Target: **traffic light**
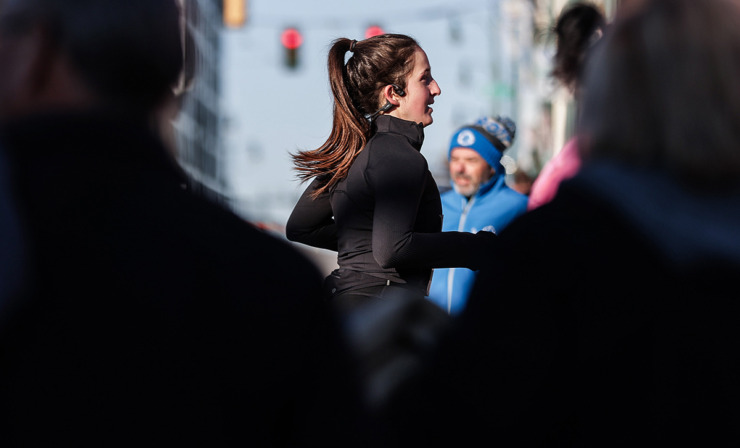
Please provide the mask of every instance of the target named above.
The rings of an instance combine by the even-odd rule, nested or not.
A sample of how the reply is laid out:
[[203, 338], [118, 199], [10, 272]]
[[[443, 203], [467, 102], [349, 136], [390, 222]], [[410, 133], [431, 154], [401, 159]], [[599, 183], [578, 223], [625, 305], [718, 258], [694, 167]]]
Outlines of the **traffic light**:
[[223, 21], [226, 26], [234, 28], [241, 27], [246, 22], [247, 16], [247, 0], [223, 0]]
[[303, 38], [300, 32], [295, 27], [289, 27], [284, 29], [281, 35], [281, 43], [285, 51], [285, 64], [288, 69], [296, 69], [299, 64], [299, 51], [303, 42]]
[[375, 25], [371, 25], [366, 28], [365, 33], [365, 39], [375, 36], [383, 34], [385, 34], [385, 32], [381, 26]]

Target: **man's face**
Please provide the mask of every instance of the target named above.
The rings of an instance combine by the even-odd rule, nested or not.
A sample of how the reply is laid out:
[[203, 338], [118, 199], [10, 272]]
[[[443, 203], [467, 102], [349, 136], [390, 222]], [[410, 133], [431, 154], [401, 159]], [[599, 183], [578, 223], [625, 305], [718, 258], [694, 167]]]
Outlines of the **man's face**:
[[475, 150], [469, 148], [459, 147], [452, 150], [449, 163], [450, 175], [454, 183], [454, 189], [460, 194], [467, 197], [473, 196], [479, 190], [480, 186], [488, 181], [493, 175], [495, 171]]

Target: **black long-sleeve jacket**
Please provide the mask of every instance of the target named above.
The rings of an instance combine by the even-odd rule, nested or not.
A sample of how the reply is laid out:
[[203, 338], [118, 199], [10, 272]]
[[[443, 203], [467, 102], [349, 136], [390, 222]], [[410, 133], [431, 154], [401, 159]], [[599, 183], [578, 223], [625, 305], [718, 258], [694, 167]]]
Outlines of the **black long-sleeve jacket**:
[[426, 290], [433, 268], [450, 267], [467, 267], [476, 270], [495, 242], [495, 236], [488, 232], [473, 234], [462, 232], [442, 232], [442, 210], [438, 188], [420, 151], [424, 138], [423, 127], [419, 124], [384, 115], [377, 118], [374, 124], [374, 134], [352, 164], [348, 175], [329, 193], [312, 200], [311, 194], [320, 184], [316, 179], [310, 184], [296, 205], [287, 223], [286, 232], [288, 239], [313, 246], [337, 251], [341, 289], [351, 289], [384, 284], [388, 281], [418, 286]]

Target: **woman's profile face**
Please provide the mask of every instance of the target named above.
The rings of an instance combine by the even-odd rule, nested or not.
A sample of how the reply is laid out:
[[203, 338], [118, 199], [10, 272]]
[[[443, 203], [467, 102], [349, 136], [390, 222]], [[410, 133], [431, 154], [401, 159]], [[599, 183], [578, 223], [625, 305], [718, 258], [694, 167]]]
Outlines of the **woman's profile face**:
[[433, 122], [432, 114], [433, 110], [430, 105], [434, 103], [434, 97], [441, 94], [441, 90], [439, 86], [432, 76], [431, 69], [426, 53], [420, 48], [418, 48], [414, 54], [414, 65], [413, 69], [408, 77], [405, 90], [406, 94], [398, 99], [400, 105], [389, 113], [398, 118], [419, 123], [426, 127]]

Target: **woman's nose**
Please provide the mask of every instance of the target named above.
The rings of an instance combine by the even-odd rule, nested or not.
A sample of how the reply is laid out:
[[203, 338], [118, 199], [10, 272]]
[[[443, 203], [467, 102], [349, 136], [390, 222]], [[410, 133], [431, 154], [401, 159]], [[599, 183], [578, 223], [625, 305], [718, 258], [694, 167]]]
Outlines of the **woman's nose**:
[[432, 95], [437, 96], [441, 95], [441, 89], [439, 85], [435, 79], [432, 83], [431, 87], [431, 91]]

